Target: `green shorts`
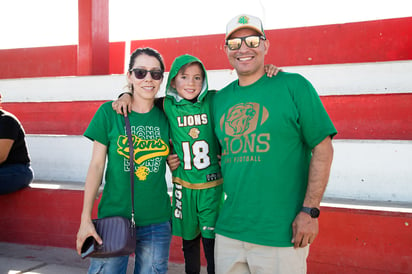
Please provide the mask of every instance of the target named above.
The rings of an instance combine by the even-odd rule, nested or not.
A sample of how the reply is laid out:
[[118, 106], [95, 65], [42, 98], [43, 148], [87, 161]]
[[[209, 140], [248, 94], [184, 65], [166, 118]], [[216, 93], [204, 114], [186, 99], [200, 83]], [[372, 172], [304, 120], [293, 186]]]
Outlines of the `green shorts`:
[[217, 186], [205, 189], [190, 189], [182, 186], [182, 185], [174, 183], [173, 189], [172, 216], [172, 231], [173, 235], [181, 237], [186, 240], [191, 240], [197, 237], [200, 232], [203, 238], [215, 238], [215, 224], [222, 201], [223, 185], [221, 184]]

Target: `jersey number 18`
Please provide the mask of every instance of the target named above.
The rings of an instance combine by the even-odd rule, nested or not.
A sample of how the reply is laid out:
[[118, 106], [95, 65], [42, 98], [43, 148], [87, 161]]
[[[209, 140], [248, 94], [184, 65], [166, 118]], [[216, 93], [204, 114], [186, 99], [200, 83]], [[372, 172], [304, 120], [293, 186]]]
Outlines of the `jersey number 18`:
[[[207, 168], [210, 164], [210, 157], [208, 156], [209, 150], [209, 148], [208, 143], [202, 140], [199, 140], [194, 142], [190, 148], [190, 142], [183, 142], [182, 144], [184, 157], [184, 169], [187, 170], [191, 170], [192, 168], [192, 163], [193, 161], [193, 166], [198, 170]], [[193, 160], [192, 157], [192, 153], [193, 155]]]

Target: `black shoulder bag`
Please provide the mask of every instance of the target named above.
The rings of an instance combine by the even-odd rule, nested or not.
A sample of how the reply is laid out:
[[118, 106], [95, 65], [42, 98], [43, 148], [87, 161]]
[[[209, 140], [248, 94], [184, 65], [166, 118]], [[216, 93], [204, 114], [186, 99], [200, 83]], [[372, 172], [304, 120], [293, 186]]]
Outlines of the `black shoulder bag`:
[[134, 155], [133, 146], [130, 123], [128, 117], [125, 117], [126, 126], [126, 130], [128, 138], [129, 148], [130, 175], [131, 193], [131, 202], [132, 206], [131, 215], [131, 219], [118, 216], [96, 219], [92, 220], [96, 230], [103, 241], [103, 245], [99, 245], [96, 241], [93, 236], [88, 237], [82, 245], [81, 254], [82, 258], [90, 257], [103, 258], [130, 255], [135, 251], [136, 243], [136, 229], [134, 219]]

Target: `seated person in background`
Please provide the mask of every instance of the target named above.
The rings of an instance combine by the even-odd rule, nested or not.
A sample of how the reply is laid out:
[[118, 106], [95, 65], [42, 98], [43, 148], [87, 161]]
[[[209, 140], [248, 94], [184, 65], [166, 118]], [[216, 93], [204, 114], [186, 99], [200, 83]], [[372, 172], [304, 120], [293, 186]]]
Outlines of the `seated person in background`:
[[0, 195], [14, 192], [27, 186], [33, 181], [33, 171], [30, 165], [30, 160], [27, 147], [25, 140], [25, 133], [23, 128], [18, 119], [12, 114], [2, 109], [1, 104], [1, 93], [0, 96]]

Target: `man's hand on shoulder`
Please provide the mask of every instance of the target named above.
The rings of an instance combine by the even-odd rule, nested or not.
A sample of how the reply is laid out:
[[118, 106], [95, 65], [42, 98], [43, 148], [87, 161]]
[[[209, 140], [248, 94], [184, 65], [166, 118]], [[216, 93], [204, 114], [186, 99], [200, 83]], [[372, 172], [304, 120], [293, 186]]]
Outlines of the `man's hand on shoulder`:
[[124, 92], [126, 93], [122, 93], [116, 101], [113, 101], [112, 105], [113, 111], [114, 109], [117, 113], [125, 116], [132, 111], [132, 93], [128, 92]]
[[266, 75], [271, 78], [272, 76], [276, 76], [278, 73], [279, 72], [283, 70], [279, 68], [272, 64], [268, 64], [264, 66]]

